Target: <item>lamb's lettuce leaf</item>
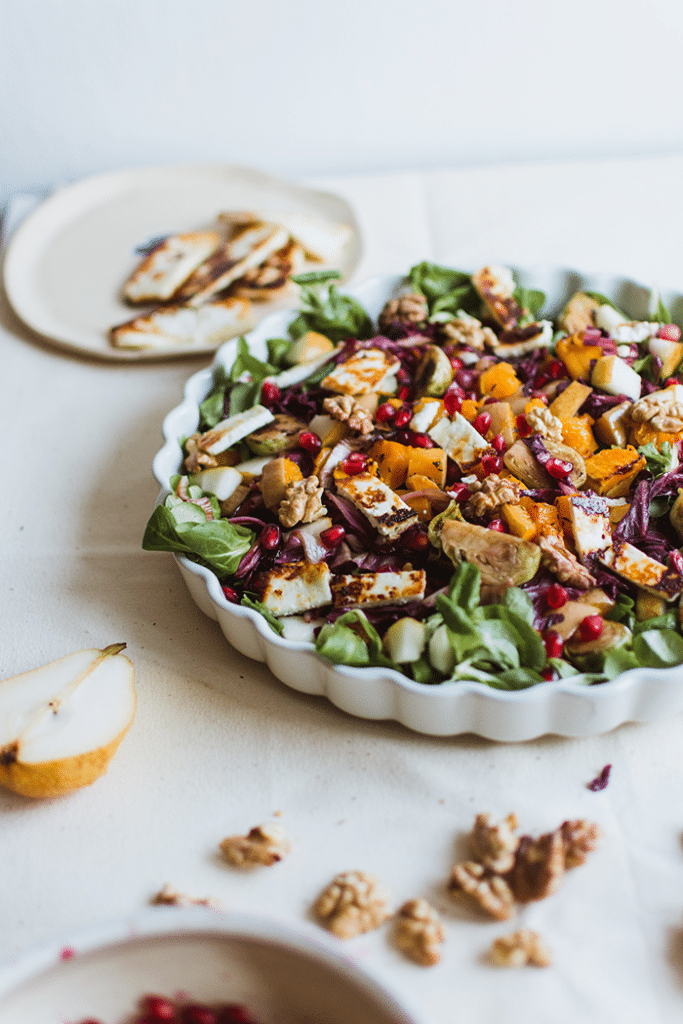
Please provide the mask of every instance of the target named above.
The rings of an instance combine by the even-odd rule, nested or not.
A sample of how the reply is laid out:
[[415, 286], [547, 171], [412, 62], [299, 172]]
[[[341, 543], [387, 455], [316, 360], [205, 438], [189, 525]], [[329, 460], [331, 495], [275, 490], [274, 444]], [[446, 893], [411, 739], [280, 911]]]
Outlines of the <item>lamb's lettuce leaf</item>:
[[221, 578], [235, 573], [244, 555], [250, 550], [255, 538], [254, 533], [245, 527], [231, 524], [225, 519], [208, 519], [200, 507], [189, 502], [181, 502], [177, 504], [160, 504], [152, 513], [144, 533], [142, 547], [149, 551], [166, 551], [185, 554], [195, 561], [212, 569]]

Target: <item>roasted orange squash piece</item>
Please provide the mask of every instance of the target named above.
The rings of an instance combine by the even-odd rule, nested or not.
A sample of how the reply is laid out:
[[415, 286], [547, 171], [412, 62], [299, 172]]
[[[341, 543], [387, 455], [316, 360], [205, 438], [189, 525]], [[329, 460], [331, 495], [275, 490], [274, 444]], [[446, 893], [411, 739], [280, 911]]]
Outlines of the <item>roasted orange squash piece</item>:
[[599, 447], [592, 430], [595, 420], [588, 415], [570, 417], [562, 422], [562, 439], [564, 443], [572, 448], [584, 457], [590, 456], [597, 451]]
[[586, 381], [590, 379], [592, 363], [604, 356], [601, 346], [584, 345], [580, 334], [575, 334], [559, 340], [556, 345], [556, 354], [562, 361], [566, 367], [569, 374], [574, 380], [582, 380]]
[[501, 508], [501, 514], [510, 531], [511, 534], [527, 541], [533, 540], [536, 533], [536, 525], [530, 514], [522, 505], [508, 504], [503, 504]]
[[625, 449], [613, 448], [600, 451], [586, 460], [587, 486], [602, 496], [611, 497], [624, 497], [629, 491], [634, 478], [646, 467], [646, 459], [639, 454], [635, 448], [629, 445]]
[[443, 449], [437, 448], [426, 449], [422, 448], [410, 447], [408, 451], [408, 463], [407, 476], [421, 475], [429, 478], [438, 487], [443, 489], [446, 481], [447, 463], [447, 454]]
[[409, 459], [411, 448], [400, 443], [387, 440], [379, 440], [370, 448], [369, 457], [377, 462], [380, 479], [393, 490], [404, 485], [407, 476]]
[[512, 365], [506, 362], [500, 362], [483, 371], [479, 378], [479, 386], [480, 394], [485, 397], [491, 397], [501, 400], [509, 397], [517, 391], [521, 384]]

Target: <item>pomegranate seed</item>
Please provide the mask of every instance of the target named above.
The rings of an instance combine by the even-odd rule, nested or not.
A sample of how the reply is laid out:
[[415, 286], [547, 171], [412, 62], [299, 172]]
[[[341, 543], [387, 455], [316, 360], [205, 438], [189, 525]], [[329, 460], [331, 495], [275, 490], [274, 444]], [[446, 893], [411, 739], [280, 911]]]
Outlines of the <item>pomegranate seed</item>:
[[429, 539], [427, 534], [423, 532], [419, 532], [414, 535], [410, 541], [410, 547], [417, 551], [422, 551], [427, 549], [429, 545]]
[[462, 360], [457, 357], [451, 357], [450, 361], [452, 369], [453, 369], [454, 373], [462, 369], [463, 365]]
[[553, 381], [559, 379], [566, 375], [566, 370], [564, 365], [560, 359], [553, 359], [549, 365], [547, 371]]
[[406, 401], [410, 395], [410, 388], [408, 385], [404, 385], [399, 388], [397, 393], [397, 397], [402, 401]]
[[350, 454], [342, 461], [341, 465], [342, 471], [351, 476], [359, 474], [363, 472], [367, 469], [367, 459], [365, 455], [359, 452], [355, 452]]
[[299, 435], [299, 445], [306, 451], [313, 455], [317, 455], [323, 445], [319, 437], [311, 431], [302, 431]]
[[176, 1013], [173, 1003], [168, 999], [164, 997], [155, 995], [147, 995], [143, 1001], [143, 1007], [150, 1021], [176, 1021]]
[[210, 1008], [199, 1004], [192, 1004], [183, 1008], [181, 1016], [181, 1020], [182, 1024], [217, 1024], [218, 1018], [216, 1012]]
[[411, 442], [412, 446], [427, 449], [435, 447], [435, 445], [431, 438], [426, 434], [422, 433], [414, 433]]
[[403, 407], [395, 414], [394, 423], [395, 427], [400, 429], [407, 425], [412, 417], [412, 413], [410, 409]]
[[245, 1008], [236, 1004], [225, 1006], [220, 1012], [218, 1020], [218, 1024], [255, 1024], [255, 1022]]
[[658, 333], [658, 337], [667, 340], [677, 342], [681, 339], [681, 328], [675, 324], [665, 324], [660, 329]]
[[547, 681], [553, 681], [556, 677], [556, 672], [554, 668], [550, 667], [545, 669], [540, 673], [543, 679]]
[[444, 396], [444, 405], [446, 413], [451, 417], [457, 412], [460, 412], [462, 405], [462, 391], [458, 385], [451, 385], [447, 390]]
[[531, 435], [532, 429], [525, 415], [521, 414], [516, 417], [516, 428], [521, 437], [527, 437]]
[[491, 414], [485, 411], [478, 414], [474, 420], [472, 426], [477, 432], [483, 436], [490, 428], [492, 420]]
[[265, 526], [262, 531], [260, 539], [262, 546], [268, 550], [275, 550], [279, 547], [281, 540], [281, 530], [279, 526], [271, 524]]
[[467, 485], [462, 483], [454, 483], [448, 492], [456, 501], [461, 502], [467, 501], [471, 496], [471, 492]]
[[551, 375], [547, 372], [539, 372], [534, 378], [532, 383], [533, 389], [540, 389], [551, 381]]
[[485, 399], [484, 404], [484, 405], [497, 404], [499, 403], [499, 399], [492, 396], [490, 396]]
[[396, 374], [397, 381], [400, 385], [411, 384], [411, 375], [405, 368], [400, 367]]
[[671, 568], [680, 575], [683, 575], [683, 556], [678, 549], [674, 549], [669, 553], [668, 564], [670, 568]]
[[496, 452], [497, 454], [501, 454], [507, 449], [507, 445], [504, 436], [501, 434], [496, 434], [491, 440], [490, 444]]
[[550, 458], [545, 464], [545, 468], [550, 475], [555, 479], [562, 480], [569, 476], [573, 469], [573, 464], [569, 461], [556, 458]]
[[274, 382], [267, 380], [262, 384], [260, 403], [266, 407], [270, 407], [278, 401], [280, 397], [280, 390]]
[[464, 389], [468, 390], [472, 389], [477, 375], [474, 371], [462, 369], [455, 373], [454, 377], [456, 384], [457, 384]]
[[667, 388], [677, 385], [681, 383], [680, 379], [675, 377], [669, 377], [665, 382], [664, 387]]
[[342, 541], [345, 536], [345, 530], [343, 526], [336, 525], [338, 526], [333, 526], [321, 532], [320, 538], [324, 545], [330, 548], [334, 548]]
[[564, 641], [560, 634], [553, 630], [547, 630], [542, 635], [547, 657], [550, 658], [561, 658], [564, 648]]
[[598, 638], [603, 633], [604, 622], [602, 617], [598, 614], [586, 616], [579, 625], [579, 633], [582, 641], [589, 642]]
[[222, 590], [223, 594], [228, 601], [232, 603], [239, 603], [239, 597], [236, 591], [232, 588], [226, 585], [222, 586]]
[[396, 414], [396, 410], [392, 404], [388, 402], [385, 402], [380, 405], [376, 411], [375, 418], [378, 423], [385, 423], [395, 418]]
[[465, 392], [464, 399], [470, 401], [474, 403], [478, 403], [478, 396], [474, 390]]
[[488, 529], [498, 532], [505, 533], [509, 532], [507, 526], [502, 519], [492, 519], [488, 525]]
[[411, 442], [411, 432], [406, 430], [398, 431], [394, 436], [394, 440], [403, 445], [409, 446]]
[[546, 596], [547, 605], [554, 609], [558, 609], [564, 606], [568, 600], [568, 594], [566, 589], [557, 583], [554, 583], [549, 586]]
[[493, 455], [487, 454], [482, 457], [481, 464], [483, 470], [486, 476], [500, 473], [504, 466], [503, 459], [498, 455]]

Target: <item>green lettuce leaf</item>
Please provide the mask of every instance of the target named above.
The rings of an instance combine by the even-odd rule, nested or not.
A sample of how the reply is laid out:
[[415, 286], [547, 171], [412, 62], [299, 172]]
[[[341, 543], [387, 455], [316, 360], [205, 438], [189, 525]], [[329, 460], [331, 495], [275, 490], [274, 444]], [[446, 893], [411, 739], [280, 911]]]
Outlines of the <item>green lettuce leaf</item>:
[[[176, 514], [175, 509], [164, 504], [157, 506], [149, 520], [143, 537], [142, 548], [149, 551], [167, 551], [186, 554], [199, 563], [212, 569], [220, 577], [235, 574], [242, 558], [250, 549], [255, 539], [254, 533], [244, 527], [232, 525], [225, 519], [206, 520], [206, 516], [199, 507], [187, 502], [181, 502], [188, 507], [181, 510], [183, 517], [190, 514], [188, 509], [192, 510], [193, 520], [179, 521], [180, 512]], [[196, 512], [203, 516], [203, 521], [198, 518]]]

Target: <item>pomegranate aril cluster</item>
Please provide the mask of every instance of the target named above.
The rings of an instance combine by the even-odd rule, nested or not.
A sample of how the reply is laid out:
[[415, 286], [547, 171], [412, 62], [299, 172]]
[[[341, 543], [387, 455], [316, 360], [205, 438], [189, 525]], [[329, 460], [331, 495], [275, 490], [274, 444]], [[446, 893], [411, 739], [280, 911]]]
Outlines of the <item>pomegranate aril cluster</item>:
[[[162, 1024], [167, 1021], [171, 1024], [260, 1024], [243, 1005], [233, 1003], [209, 1004], [176, 1000], [163, 996], [151, 994], [141, 998], [138, 1016], [130, 1019], [130, 1024]], [[95, 1018], [89, 1018], [80, 1022], [80, 1024], [104, 1024]]]

